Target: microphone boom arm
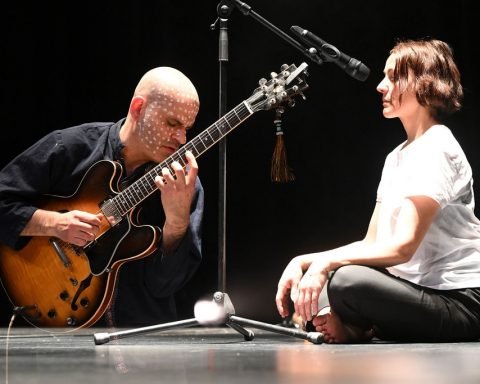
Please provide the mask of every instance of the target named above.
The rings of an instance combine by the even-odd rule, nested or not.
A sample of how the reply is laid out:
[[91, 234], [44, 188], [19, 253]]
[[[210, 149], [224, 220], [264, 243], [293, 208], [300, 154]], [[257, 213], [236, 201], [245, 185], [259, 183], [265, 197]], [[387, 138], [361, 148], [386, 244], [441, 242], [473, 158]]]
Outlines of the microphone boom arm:
[[306, 48], [296, 40], [268, 21], [256, 12], [252, 10], [251, 6], [239, 0], [227, 0], [232, 4], [238, 8], [245, 16], [251, 16], [255, 20], [267, 28], [286, 41], [291, 45], [303, 53], [307, 57], [315, 63], [321, 65], [319, 64], [323, 64], [323, 59], [315, 53], [318, 51], [314, 48]]
[[349, 75], [357, 80], [364, 81], [369, 77], [370, 70], [367, 66], [358, 60], [347, 55], [334, 46], [330, 44], [311, 32], [298, 26], [293, 26], [289, 29], [306, 44], [311, 44], [314, 48], [310, 49], [319, 54], [323, 61], [334, 63], [345, 71]]

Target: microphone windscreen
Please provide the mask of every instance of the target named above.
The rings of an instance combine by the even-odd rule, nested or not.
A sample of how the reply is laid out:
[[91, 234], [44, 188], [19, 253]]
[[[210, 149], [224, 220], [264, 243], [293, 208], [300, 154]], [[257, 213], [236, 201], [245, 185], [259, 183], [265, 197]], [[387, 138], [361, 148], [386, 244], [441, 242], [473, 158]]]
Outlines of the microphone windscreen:
[[195, 303], [194, 308], [194, 314], [195, 318], [200, 324], [205, 325], [219, 325], [224, 323], [227, 315], [224, 307], [213, 301], [205, 300], [200, 300]]

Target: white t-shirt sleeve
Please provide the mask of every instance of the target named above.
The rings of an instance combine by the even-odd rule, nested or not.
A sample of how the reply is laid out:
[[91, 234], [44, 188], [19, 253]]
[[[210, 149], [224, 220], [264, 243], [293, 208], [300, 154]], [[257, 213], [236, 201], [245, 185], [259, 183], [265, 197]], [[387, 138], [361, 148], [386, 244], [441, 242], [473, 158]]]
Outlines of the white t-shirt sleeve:
[[437, 201], [442, 208], [444, 207], [454, 199], [458, 191], [456, 185], [459, 178], [459, 174], [456, 161], [456, 156], [438, 148], [433, 148], [433, 151], [416, 152], [415, 159], [411, 159], [409, 181], [404, 187], [404, 193], [405, 197], [416, 196], [427, 196]]

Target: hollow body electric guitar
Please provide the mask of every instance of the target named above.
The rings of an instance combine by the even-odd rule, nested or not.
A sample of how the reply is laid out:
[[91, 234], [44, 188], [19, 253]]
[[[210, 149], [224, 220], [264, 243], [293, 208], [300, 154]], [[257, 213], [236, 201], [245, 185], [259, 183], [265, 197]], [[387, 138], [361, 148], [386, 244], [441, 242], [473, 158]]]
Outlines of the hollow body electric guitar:
[[137, 210], [145, 199], [157, 190], [154, 180], [164, 167], [170, 168], [172, 162], [177, 161], [184, 166], [187, 162], [185, 156], [186, 151], [190, 151], [197, 157], [206, 151], [254, 113], [261, 110], [268, 110], [284, 104], [294, 105], [294, 96], [301, 94], [308, 86], [305, 80], [307, 64], [303, 62], [300, 66], [282, 65], [280, 73], [271, 73], [271, 80], [262, 79], [252, 95], [222, 117], [216, 122], [119, 193], [118, 183], [123, 171], [119, 163], [105, 160], [95, 163], [86, 173], [74, 194], [67, 197], [47, 196], [38, 204], [38, 208], [62, 212], [77, 210], [103, 214], [102, 224], [95, 240], [83, 247], [72, 245], [54, 237], [35, 236], [18, 252], [0, 243], [0, 278], [16, 313], [20, 313], [30, 324], [40, 328], [56, 327], [59, 331], [66, 332], [91, 326], [101, 318], [111, 302], [119, 269], [124, 263], [148, 256], [154, 252], [161, 237], [161, 229], [136, 222]]

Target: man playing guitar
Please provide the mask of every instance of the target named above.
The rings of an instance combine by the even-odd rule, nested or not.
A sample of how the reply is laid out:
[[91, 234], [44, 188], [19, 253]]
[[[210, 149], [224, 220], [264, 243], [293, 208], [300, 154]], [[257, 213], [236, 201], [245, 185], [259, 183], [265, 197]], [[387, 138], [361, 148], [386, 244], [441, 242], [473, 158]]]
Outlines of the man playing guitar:
[[[14, 159], [0, 173], [0, 236], [2, 265], [0, 269], [2, 282], [13, 304], [30, 323], [41, 326], [78, 327], [104, 323], [117, 326], [140, 326], [176, 320], [174, 295], [192, 276], [201, 261], [200, 229], [203, 211], [203, 189], [197, 176], [198, 168], [194, 155], [188, 150], [182, 158], [174, 159], [147, 181], [141, 180], [140, 184], [124, 195], [122, 191], [144, 175], [155, 165], [169, 158], [186, 140], [187, 131], [193, 125], [199, 109], [198, 95], [191, 81], [180, 71], [167, 67], [158, 67], [147, 72], [137, 84], [126, 118], [114, 123], [90, 123], [51, 132]], [[45, 196], [50, 196], [46, 205]]]

